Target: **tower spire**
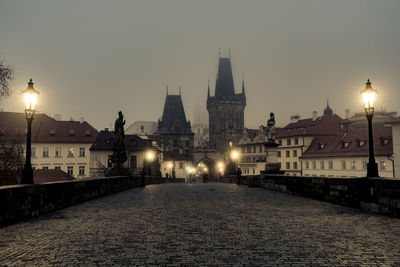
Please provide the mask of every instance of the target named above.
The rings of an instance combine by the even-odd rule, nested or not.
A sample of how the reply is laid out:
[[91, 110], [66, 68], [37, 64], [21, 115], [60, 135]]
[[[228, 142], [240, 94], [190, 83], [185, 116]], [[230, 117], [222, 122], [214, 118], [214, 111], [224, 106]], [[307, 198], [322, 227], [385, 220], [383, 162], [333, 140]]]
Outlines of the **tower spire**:
[[332, 115], [333, 114], [333, 110], [329, 107], [329, 101], [327, 98], [327, 105], [325, 109], [324, 110], [324, 115]]
[[228, 52], [228, 58], [230, 58], [231, 52], [229, 47]]
[[245, 91], [244, 78], [244, 74], [242, 74], [242, 95], [245, 95]]
[[210, 81], [208, 78], [208, 90], [207, 99], [211, 98], [210, 97]]
[[168, 85], [166, 85], [166, 94], [168, 97]]

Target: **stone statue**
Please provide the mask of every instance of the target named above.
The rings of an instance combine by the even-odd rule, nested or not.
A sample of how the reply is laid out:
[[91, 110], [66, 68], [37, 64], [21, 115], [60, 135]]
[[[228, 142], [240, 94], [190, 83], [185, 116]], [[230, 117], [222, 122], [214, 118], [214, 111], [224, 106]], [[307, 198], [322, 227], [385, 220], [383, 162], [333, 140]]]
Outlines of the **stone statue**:
[[120, 166], [120, 164], [124, 163], [127, 159], [127, 155], [125, 145], [124, 139], [125, 139], [124, 127], [125, 123], [124, 117], [121, 111], [118, 112], [119, 117], [116, 119], [114, 133], [115, 131], [114, 141], [114, 145], [112, 158], [112, 162], [116, 164], [118, 169]]
[[272, 112], [271, 111], [269, 120], [267, 122], [267, 137], [269, 142], [275, 143], [276, 130], [275, 129], [275, 122], [274, 113]]

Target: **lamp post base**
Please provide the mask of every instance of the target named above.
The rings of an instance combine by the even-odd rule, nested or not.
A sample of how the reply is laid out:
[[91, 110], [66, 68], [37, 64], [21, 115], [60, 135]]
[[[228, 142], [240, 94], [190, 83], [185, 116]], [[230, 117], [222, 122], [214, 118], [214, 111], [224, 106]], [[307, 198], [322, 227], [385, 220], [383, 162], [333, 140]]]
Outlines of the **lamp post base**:
[[31, 168], [25, 168], [27, 167], [23, 168], [22, 173], [21, 184], [34, 184], [33, 175], [33, 169]]
[[379, 177], [378, 170], [378, 164], [375, 162], [370, 162], [368, 163], [367, 164], [367, 175], [366, 177], [368, 178]]

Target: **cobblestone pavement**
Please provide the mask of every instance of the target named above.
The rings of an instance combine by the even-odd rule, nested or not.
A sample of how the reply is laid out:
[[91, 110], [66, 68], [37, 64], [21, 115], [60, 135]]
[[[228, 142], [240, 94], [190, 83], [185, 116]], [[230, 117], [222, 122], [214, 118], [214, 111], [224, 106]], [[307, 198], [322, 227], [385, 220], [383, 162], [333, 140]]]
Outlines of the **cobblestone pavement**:
[[183, 265], [195, 266], [211, 265], [326, 266], [400, 266], [400, 220], [331, 204], [258, 188], [251, 188], [229, 184], [211, 184], [169, 184], [155, 185], [134, 189], [83, 203], [79, 205], [0, 229], [0, 265], [12, 266], [31, 265], [46, 266], [50, 265], [69, 266], [168, 265], [172, 266]]

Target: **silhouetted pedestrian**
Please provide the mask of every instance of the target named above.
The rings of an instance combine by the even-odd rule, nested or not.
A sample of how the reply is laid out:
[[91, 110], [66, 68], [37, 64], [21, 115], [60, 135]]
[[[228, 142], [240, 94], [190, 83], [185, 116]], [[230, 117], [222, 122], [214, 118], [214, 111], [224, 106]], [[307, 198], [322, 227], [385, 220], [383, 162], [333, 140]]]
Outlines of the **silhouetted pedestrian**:
[[237, 183], [240, 187], [241, 179], [241, 175], [242, 173], [240, 168], [237, 168], [236, 175], [236, 185]]

